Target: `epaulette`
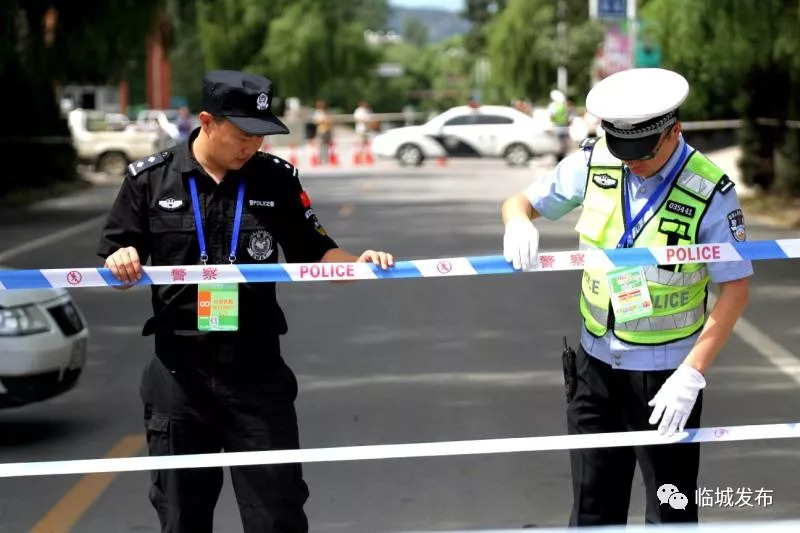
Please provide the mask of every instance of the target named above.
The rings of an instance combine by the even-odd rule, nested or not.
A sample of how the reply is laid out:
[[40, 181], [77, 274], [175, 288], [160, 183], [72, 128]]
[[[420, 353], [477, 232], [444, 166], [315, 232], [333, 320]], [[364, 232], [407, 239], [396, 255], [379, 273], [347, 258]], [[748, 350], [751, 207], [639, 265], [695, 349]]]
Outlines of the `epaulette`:
[[258, 152], [257, 155], [263, 160], [275, 166], [280, 168], [294, 176], [297, 176], [297, 168], [293, 165], [284, 159], [277, 156], [273, 154], [265, 152]]
[[134, 177], [144, 171], [164, 163], [172, 157], [172, 152], [166, 151], [156, 153], [137, 161], [132, 162], [128, 166], [128, 170], [131, 176]]
[[579, 148], [583, 150], [591, 150], [598, 141], [600, 137], [587, 137], [580, 143]]

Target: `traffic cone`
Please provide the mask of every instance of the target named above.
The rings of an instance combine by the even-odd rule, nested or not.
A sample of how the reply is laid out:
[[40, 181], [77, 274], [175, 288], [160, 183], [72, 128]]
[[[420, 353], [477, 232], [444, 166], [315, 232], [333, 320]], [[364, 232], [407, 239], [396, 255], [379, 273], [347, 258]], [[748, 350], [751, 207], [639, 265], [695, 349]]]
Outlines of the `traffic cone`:
[[352, 162], [354, 166], [360, 165], [362, 161], [360, 144], [358, 142], [354, 142], [352, 146]]
[[447, 158], [445, 155], [441, 155], [437, 157], [437, 164], [440, 166], [446, 166], [447, 162]]
[[371, 150], [370, 142], [368, 140], [365, 144], [364, 163], [367, 165], [371, 165], [374, 163], [374, 159]]
[[296, 151], [294, 143], [290, 143], [289, 148], [288, 162], [293, 166], [297, 167], [298, 165], [298, 155]]
[[309, 152], [309, 164], [311, 167], [315, 167], [319, 166], [320, 162], [315, 140], [311, 139], [307, 145]]
[[331, 140], [329, 146], [329, 152], [328, 157], [329, 161], [329, 165], [334, 167], [338, 165], [338, 157], [335, 150], [335, 144], [333, 140]]

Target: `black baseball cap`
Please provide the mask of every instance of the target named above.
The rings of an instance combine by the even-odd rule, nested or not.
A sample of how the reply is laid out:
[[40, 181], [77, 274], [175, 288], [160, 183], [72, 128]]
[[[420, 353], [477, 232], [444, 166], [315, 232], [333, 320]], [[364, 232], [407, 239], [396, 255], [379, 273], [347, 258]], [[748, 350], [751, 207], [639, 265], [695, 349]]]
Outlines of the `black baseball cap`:
[[288, 134], [290, 130], [272, 113], [272, 82], [266, 78], [245, 72], [226, 70], [215, 70], [207, 73], [203, 79], [203, 109], [212, 115], [224, 117], [247, 134], [255, 135]]

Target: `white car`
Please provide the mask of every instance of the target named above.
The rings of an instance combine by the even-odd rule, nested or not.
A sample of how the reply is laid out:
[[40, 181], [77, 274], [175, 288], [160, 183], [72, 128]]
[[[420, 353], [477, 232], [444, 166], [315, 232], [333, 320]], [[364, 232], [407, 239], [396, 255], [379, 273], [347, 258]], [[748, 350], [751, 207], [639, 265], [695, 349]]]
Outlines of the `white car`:
[[120, 115], [111, 115], [98, 111], [75, 109], [68, 113], [68, 124], [79, 161], [93, 164], [98, 171], [112, 175], [123, 176], [130, 162], [143, 158], [159, 150], [159, 134], [153, 131], [140, 131], [130, 128], [119, 130], [120, 122]]
[[551, 128], [542, 125], [529, 116], [511, 107], [486, 105], [477, 107], [465, 106], [455, 107], [433, 118], [423, 125], [402, 127], [389, 130], [376, 136], [371, 146], [374, 155], [384, 158], [395, 158], [403, 165], [420, 166], [425, 159], [444, 157], [488, 157], [505, 158], [510, 165], [524, 165], [533, 157], [559, 153], [559, 141]]
[[47, 399], [66, 392], [75, 386], [85, 364], [89, 334], [85, 320], [67, 291], [60, 289], [43, 289], [21, 290], [0, 290], [0, 408], [16, 407]]

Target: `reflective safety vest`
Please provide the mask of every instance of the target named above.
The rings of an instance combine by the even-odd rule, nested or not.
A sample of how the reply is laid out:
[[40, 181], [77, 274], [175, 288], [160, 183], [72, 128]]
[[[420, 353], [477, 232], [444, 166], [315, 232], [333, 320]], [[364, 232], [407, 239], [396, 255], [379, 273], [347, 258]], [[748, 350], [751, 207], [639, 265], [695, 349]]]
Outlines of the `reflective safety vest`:
[[[604, 269], [588, 268], [583, 273], [580, 307], [586, 328], [594, 336], [601, 337], [610, 329], [617, 338], [632, 344], [659, 345], [687, 338], [701, 329], [705, 321], [708, 273], [705, 263], [643, 267], [654, 310], [651, 316], [616, 324], [610, 302], [609, 280]], [[724, 173], [698, 151], [690, 154], [659, 207], [635, 236], [634, 247], [697, 244], [700, 223], [716, 190], [730, 185]], [[622, 197], [626, 192], [623, 180], [623, 164], [606, 149], [605, 138], [601, 138], [592, 149], [582, 213], [575, 228], [580, 235], [581, 248], [616, 248], [624, 232]]]
[[564, 126], [568, 125], [569, 121], [568, 108], [566, 102], [553, 102], [551, 105], [551, 113], [550, 117], [553, 124], [557, 126]]

